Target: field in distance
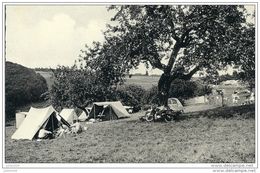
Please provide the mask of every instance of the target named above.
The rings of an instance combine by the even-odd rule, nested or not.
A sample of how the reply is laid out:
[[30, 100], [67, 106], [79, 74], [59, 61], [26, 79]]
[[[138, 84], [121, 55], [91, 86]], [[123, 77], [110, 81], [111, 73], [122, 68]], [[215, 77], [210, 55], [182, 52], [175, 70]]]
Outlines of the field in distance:
[[[160, 76], [149, 76], [133, 75], [130, 79], [128, 76], [124, 79], [126, 79], [125, 85], [132, 84], [140, 85], [145, 89], [149, 89], [153, 86], [156, 86], [158, 83]], [[53, 75], [52, 77], [52, 72], [51, 72], [35, 71], [40, 74], [46, 79], [48, 86], [49, 90], [50, 89], [54, 82]]]

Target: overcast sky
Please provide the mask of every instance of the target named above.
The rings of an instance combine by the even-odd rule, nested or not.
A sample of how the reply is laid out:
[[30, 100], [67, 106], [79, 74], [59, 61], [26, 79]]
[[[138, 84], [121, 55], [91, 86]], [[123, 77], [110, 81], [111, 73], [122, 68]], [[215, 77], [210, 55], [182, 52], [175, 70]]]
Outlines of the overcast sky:
[[[91, 6], [87, 5], [75, 6], [59, 6], [61, 5], [44, 6], [8, 5], [6, 11], [6, 60], [24, 65], [24, 66], [33, 68], [36, 67], [50, 67], [54, 68], [58, 65], [72, 65], [80, 53], [80, 49], [83, 49], [85, 44], [91, 45], [92, 41], [103, 41], [102, 29], [104, 31], [106, 27], [106, 24], [110, 22], [110, 18], [113, 16], [114, 12], [110, 11], [108, 12], [105, 6]], [[135, 72], [145, 72], [145, 68], [139, 68], [141, 69]], [[248, 9], [253, 10], [253, 5]], [[157, 69], [154, 73], [160, 72]]]

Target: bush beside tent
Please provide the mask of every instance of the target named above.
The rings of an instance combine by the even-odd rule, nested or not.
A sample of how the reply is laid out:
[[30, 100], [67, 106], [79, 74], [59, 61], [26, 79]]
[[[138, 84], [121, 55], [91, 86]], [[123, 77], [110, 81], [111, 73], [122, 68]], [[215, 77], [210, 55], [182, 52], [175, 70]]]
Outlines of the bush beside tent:
[[18, 106], [22, 106], [28, 103], [29, 103], [41, 100], [40, 99], [41, 94], [45, 93], [48, 89], [46, 81], [40, 74], [38, 74], [33, 70], [25, 67], [21, 65], [10, 62], [6, 62], [5, 65], [5, 112], [6, 120], [12, 119], [15, 118], [15, 111]]

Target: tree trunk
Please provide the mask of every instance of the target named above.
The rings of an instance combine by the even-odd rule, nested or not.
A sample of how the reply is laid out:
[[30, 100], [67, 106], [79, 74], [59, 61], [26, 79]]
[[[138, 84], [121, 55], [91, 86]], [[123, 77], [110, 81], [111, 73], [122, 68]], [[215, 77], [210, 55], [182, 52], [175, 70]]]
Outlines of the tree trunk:
[[158, 84], [158, 91], [160, 103], [160, 105], [168, 106], [168, 102], [169, 92], [171, 84], [172, 81], [171, 76], [170, 74], [163, 73], [160, 78]]

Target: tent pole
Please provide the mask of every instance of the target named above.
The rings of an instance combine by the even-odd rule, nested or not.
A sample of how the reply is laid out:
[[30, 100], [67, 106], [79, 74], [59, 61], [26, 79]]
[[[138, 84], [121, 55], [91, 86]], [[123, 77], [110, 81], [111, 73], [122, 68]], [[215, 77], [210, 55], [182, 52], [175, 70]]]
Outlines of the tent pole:
[[52, 118], [52, 133], [54, 131], [54, 127], [53, 118], [53, 114], [51, 114]]
[[94, 119], [97, 119], [95, 118], [96, 116], [95, 111], [96, 113], [95, 109], [95, 105], [93, 105], [94, 107]]
[[110, 122], [111, 120], [111, 105], [110, 107]]

